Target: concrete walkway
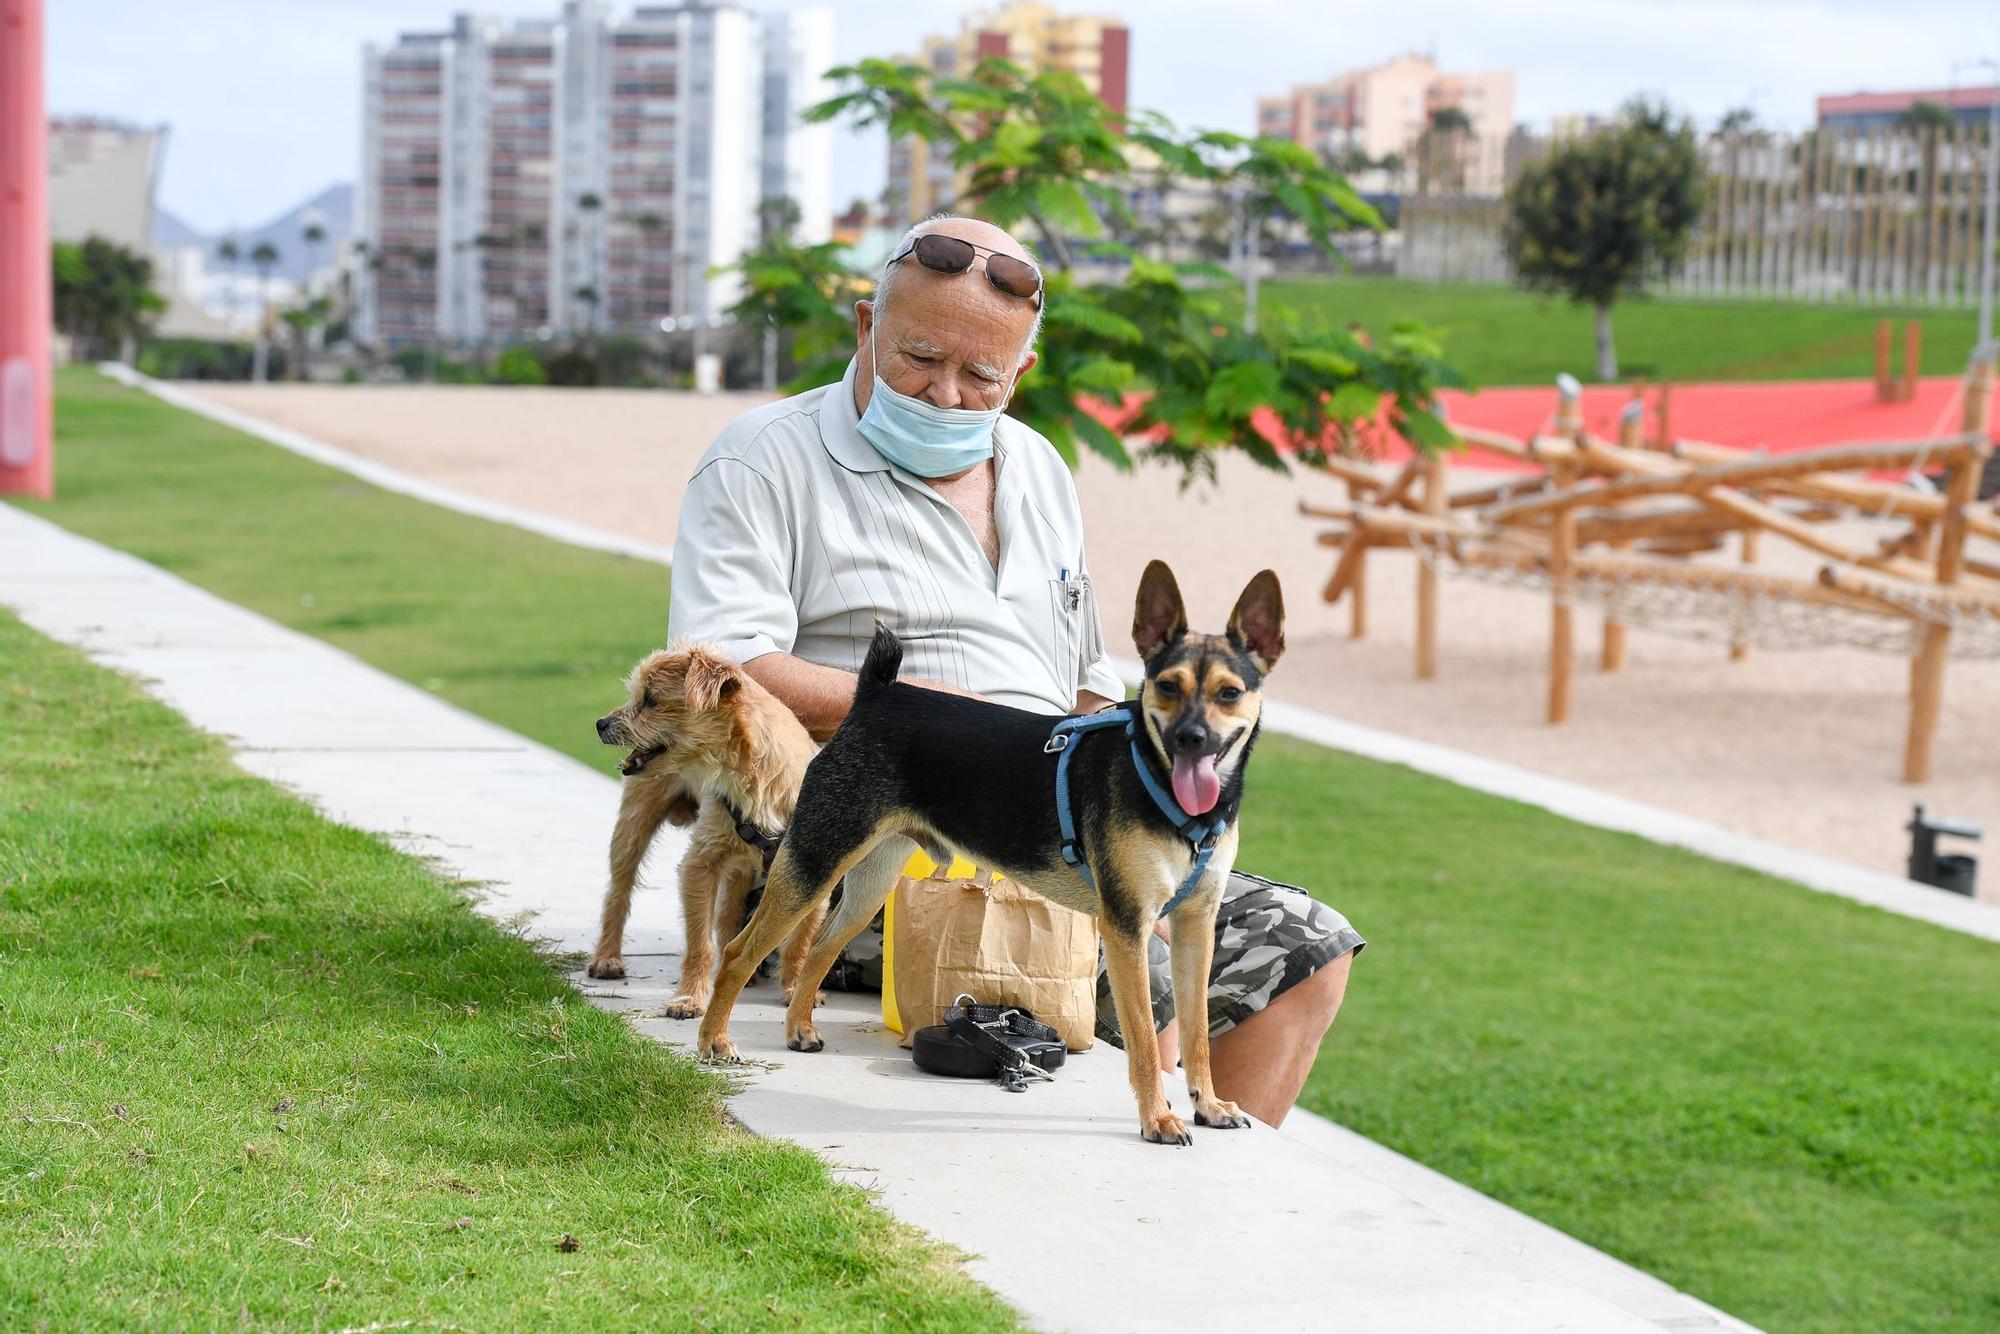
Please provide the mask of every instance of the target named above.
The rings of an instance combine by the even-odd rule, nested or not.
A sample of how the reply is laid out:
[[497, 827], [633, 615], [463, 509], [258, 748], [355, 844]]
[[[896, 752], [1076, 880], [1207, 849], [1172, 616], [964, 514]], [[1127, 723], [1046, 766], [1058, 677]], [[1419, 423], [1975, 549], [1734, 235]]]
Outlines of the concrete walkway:
[[[1218, 1321], [1224, 1328], [1509, 1331], [1747, 1329], [1733, 1318], [1347, 1131], [1299, 1113], [1286, 1131], [1200, 1132], [1193, 1150], [1168, 1150], [1138, 1141], [1121, 1055], [1104, 1048], [1072, 1058], [1057, 1083], [1020, 1094], [919, 1075], [880, 1027], [872, 1006], [851, 998], [826, 1012], [827, 1052], [808, 1058], [783, 1052], [775, 995], [752, 991], [739, 1011], [735, 1035], [748, 1057], [773, 1059], [730, 1102], [748, 1127], [810, 1147], [900, 1217], [969, 1251], [972, 1271], [1044, 1329], [1140, 1330]], [[0, 505], [0, 601], [36, 628], [134, 676], [200, 727], [229, 738], [244, 768], [292, 788], [327, 813], [485, 885], [481, 910], [573, 951], [593, 935], [615, 781], [137, 560]], [[599, 1005], [657, 1012], [681, 951], [673, 899], [663, 890], [640, 898], [627, 958], [637, 966], [625, 984], [583, 984]], [[688, 1040], [687, 1025], [645, 1018], [641, 1029], [671, 1043]], [[653, 880], [669, 882], [677, 845], [661, 847]], [[1180, 1273], [1198, 1255], [1200, 1282]]]

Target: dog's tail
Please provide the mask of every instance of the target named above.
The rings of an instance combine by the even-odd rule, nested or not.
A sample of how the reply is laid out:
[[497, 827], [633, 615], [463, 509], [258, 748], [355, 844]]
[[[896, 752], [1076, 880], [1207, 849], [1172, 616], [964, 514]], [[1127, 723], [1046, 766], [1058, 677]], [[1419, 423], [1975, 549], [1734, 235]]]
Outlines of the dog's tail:
[[878, 621], [869, 647], [858, 675], [857, 698], [863, 697], [881, 687], [895, 682], [898, 678], [903, 656], [903, 647], [894, 633]]

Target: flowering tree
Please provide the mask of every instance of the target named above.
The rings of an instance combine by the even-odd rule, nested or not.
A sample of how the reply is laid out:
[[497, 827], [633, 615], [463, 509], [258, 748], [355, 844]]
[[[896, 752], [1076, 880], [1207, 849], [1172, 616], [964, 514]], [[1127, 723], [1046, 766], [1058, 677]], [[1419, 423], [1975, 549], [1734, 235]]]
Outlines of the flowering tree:
[[1274, 416], [1286, 450], [1308, 462], [1354, 438], [1353, 425], [1378, 418], [1418, 449], [1446, 448], [1454, 438], [1434, 412], [1434, 388], [1456, 382], [1433, 336], [1411, 325], [1373, 342], [1344, 331], [1303, 328], [1291, 319], [1231, 321], [1226, 307], [1241, 298], [1233, 276], [1210, 263], [1166, 263], [1142, 257], [1126, 243], [1139, 233], [1130, 200], [1136, 189], [1196, 190], [1228, 202], [1254, 226], [1280, 212], [1330, 255], [1340, 232], [1381, 223], [1342, 176], [1297, 144], [1217, 132], [1184, 132], [1150, 111], [1115, 112], [1066, 71], [1029, 75], [1008, 61], [988, 58], [964, 78], [941, 78], [918, 66], [872, 59], [829, 72], [843, 90], [805, 113], [815, 122], [844, 117], [930, 142], [948, 154], [964, 184], [955, 208], [1034, 235], [1047, 271], [1046, 334], [1039, 363], [1021, 384], [1009, 411], [1044, 434], [1073, 462], [1085, 447], [1126, 468], [1133, 462], [1125, 438], [1142, 439], [1146, 452], [1211, 477], [1219, 451], [1238, 448], [1269, 467], [1286, 467], [1286, 454], [1268, 430]]

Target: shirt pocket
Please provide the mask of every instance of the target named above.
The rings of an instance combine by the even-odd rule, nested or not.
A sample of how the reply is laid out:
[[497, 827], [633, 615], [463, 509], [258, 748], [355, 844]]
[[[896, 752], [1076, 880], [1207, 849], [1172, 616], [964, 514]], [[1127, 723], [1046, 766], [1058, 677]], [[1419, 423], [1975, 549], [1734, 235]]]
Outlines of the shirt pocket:
[[1052, 657], [1058, 676], [1072, 691], [1081, 689], [1087, 679], [1090, 667], [1103, 655], [1103, 642], [1093, 585], [1087, 575], [1050, 580], [1051, 614], [1054, 626]]

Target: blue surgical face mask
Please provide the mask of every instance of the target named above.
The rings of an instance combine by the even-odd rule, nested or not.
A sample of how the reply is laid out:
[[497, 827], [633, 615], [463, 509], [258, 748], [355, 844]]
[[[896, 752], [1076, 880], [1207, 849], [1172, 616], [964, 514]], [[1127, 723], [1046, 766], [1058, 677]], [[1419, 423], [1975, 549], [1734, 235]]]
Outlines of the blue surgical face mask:
[[870, 401], [858, 425], [859, 433], [885, 459], [913, 475], [925, 478], [946, 477], [961, 473], [989, 459], [994, 454], [993, 431], [1008, 402], [987, 411], [939, 407], [893, 390], [880, 375], [874, 328], [871, 323], [871, 362], [876, 368]]

